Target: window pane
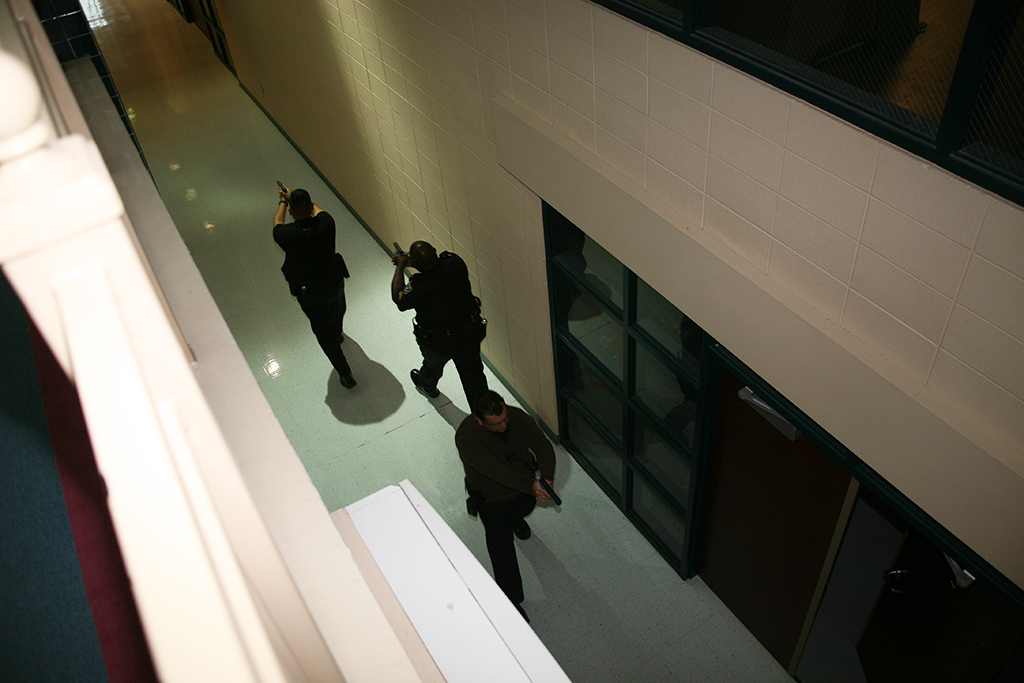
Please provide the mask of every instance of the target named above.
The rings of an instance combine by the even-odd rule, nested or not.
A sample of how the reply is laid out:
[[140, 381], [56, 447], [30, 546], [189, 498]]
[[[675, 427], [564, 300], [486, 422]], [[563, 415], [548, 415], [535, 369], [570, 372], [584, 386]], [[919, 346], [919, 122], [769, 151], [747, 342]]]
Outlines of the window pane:
[[[787, 58], [841, 81], [830, 88], [926, 132], [933, 133], [942, 113], [974, 2], [937, 0], [850, 0], [846, 2], [799, 2], [795, 0], [719, 0], [716, 25], [770, 50], [785, 59], [777, 60], [783, 67]], [[842, 84], [852, 85], [860, 93], [843, 89]], [[896, 105], [904, 111], [884, 107], [885, 102]]]
[[581, 292], [560, 273], [556, 277], [556, 319], [560, 328], [574, 338], [602, 364], [621, 381], [624, 350], [622, 326], [605, 312], [589, 294]]
[[682, 443], [692, 448], [695, 428], [696, 406], [696, 396], [689, 393], [686, 384], [638, 343], [636, 362], [636, 397], [642, 401]]
[[567, 423], [566, 427], [568, 441], [586, 461], [604, 477], [609, 485], [621, 496], [623, 488], [622, 484], [623, 464], [621, 455], [598, 434], [583, 415], [570, 403], [566, 401], [566, 409]]
[[667, 504], [660, 497], [657, 493], [646, 484], [640, 476], [632, 476], [633, 492], [632, 509], [662, 541], [672, 552], [677, 561], [684, 547], [685, 537], [685, 524], [682, 518]]
[[638, 417], [635, 433], [634, 458], [660, 485], [664, 486], [683, 508], [689, 508], [690, 464], [676, 448], [668, 444], [646, 421]]
[[620, 437], [623, 432], [623, 405], [620, 391], [616, 388], [608, 385], [601, 376], [585, 363], [565, 344], [559, 344], [561, 364], [561, 377], [563, 389], [571, 392], [601, 423], [607, 431]]
[[568, 270], [583, 280], [599, 296], [612, 305], [621, 313], [623, 304], [624, 289], [623, 284], [623, 268], [621, 263], [577, 227], [562, 217], [557, 226], [551, 232], [550, 244], [551, 256]]
[[964, 149], [968, 154], [1006, 170], [1019, 177], [1024, 176], [1024, 13], [1020, 13], [1013, 22], [1007, 22], [995, 41], [988, 71], [967, 132], [968, 145]]
[[704, 334], [703, 330], [645, 282], [637, 277], [637, 307], [636, 324], [650, 335], [671, 354], [680, 360], [695, 380], [699, 377], [700, 357]]

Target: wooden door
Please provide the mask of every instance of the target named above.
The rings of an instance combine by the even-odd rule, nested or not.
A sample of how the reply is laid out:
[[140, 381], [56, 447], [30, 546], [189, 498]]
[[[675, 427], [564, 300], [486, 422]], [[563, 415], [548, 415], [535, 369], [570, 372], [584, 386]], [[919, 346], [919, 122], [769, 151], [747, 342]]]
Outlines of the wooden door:
[[723, 369], [717, 423], [710, 465], [707, 503], [697, 573], [781, 664], [789, 668], [821, 574], [852, 477], [804, 435], [792, 441], [737, 395], [744, 384]]

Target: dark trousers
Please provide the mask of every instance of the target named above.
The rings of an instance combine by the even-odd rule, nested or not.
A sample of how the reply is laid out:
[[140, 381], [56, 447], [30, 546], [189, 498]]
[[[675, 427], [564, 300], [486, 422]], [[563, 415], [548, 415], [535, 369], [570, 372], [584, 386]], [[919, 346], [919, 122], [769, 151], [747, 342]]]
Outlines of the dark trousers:
[[476, 397], [488, 389], [480, 352], [480, 345], [486, 333], [486, 325], [479, 323], [473, 323], [443, 338], [418, 338], [423, 361], [419, 374], [425, 384], [435, 386], [443, 374], [444, 368], [449, 360], [454, 362], [471, 410]]
[[341, 348], [343, 337], [343, 318], [346, 311], [346, 302], [343, 282], [338, 290], [327, 296], [315, 296], [301, 293], [297, 298], [302, 310], [310, 321], [311, 328], [320, 346], [340, 376], [351, 374], [351, 369]]
[[524, 599], [523, 586], [514, 544], [514, 526], [526, 516], [532, 512], [536, 504], [536, 499], [532, 496], [521, 493], [507, 501], [483, 502], [478, 505], [478, 513], [485, 530], [486, 545], [493, 570], [495, 582], [514, 604], [521, 604]]

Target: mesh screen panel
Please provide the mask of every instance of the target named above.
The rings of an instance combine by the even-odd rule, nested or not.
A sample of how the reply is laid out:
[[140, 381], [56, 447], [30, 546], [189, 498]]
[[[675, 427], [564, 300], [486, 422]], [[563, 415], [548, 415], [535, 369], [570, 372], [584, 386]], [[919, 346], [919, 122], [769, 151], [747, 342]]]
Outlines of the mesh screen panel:
[[[973, 4], [959, 0], [722, 0], [718, 3], [717, 26], [850, 86], [858, 93], [853, 98], [887, 116], [909, 124], [928, 133], [934, 133], [943, 112]], [[886, 104], [895, 106], [908, 114], [895, 113]]]
[[981, 91], [967, 130], [965, 150], [968, 154], [1019, 176], [1024, 175], [1024, 19], [1019, 15], [1007, 19], [996, 38]]

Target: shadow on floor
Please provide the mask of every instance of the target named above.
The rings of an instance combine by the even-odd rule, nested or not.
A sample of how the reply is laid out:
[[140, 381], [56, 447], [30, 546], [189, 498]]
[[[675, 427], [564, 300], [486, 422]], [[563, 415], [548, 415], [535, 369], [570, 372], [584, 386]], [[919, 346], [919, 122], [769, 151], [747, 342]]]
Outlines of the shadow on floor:
[[[611, 607], [604, 596], [583, 586], [567, 572], [561, 561], [537, 535], [528, 540], [516, 543], [522, 555], [537, 575], [546, 596], [540, 601], [530, 600], [524, 601], [524, 607], [531, 618], [545, 633], [545, 643], [568, 675], [575, 680], [585, 680], [601, 683], [620, 679], [602, 659], [609, 656], [637, 658], [626, 669], [632, 669], [657, 654], [654, 647], [634, 649], [632, 645], [635, 639], [621, 617]], [[588, 625], [585, 634], [580, 629], [581, 622]], [[540, 510], [540, 514], [548, 514], [547, 510]], [[587, 644], [580, 648], [581, 641]]]
[[382, 364], [369, 358], [358, 343], [346, 334], [343, 349], [358, 385], [350, 390], [342, 387], [336, 371], [331, 371], [324, 401], [339, 422], [352, 425], [361, 425], [379, 422], [396, 412], [405, 400], [405, 390], [396, 376]]
[[435, 404], [435, 408], [438, 414], [442, 417], [456, 430], [469, 415], [458, 407], [451, 401], [446, 398], [442, 392], [438, 400], [444, 397], [445, 401], [442, 405], [437, 405], [437, 399], [430, 402]]

